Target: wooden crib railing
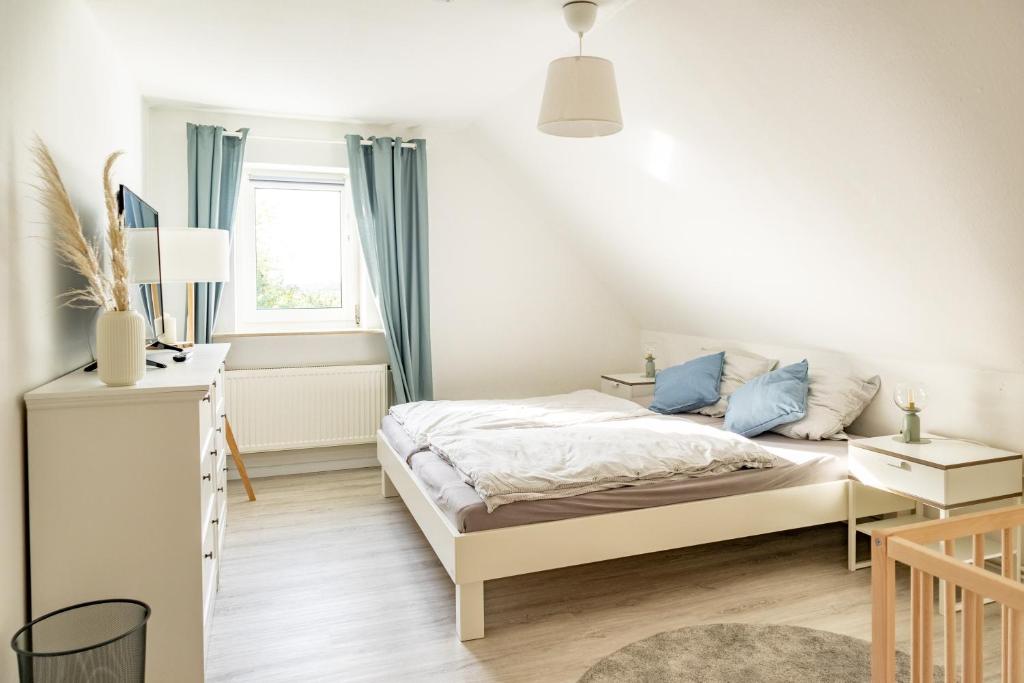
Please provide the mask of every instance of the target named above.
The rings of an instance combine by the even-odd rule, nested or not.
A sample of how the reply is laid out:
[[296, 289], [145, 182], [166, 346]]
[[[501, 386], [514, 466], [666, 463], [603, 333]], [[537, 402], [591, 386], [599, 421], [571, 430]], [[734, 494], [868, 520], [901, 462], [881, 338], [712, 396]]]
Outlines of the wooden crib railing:
[[[932, 682], [933, 673], [933, 617], [934, 579], [940, 579], [940, 590], [944, 592], [944, 661], [946, 682], [980, 683], [983, 679], [984, 600], [989, 598], [1001, 606], [1001, 681], [1024, 683], [1024, 586], [1020, 582], [1020, 562], [1015, 553], [1015, 541], [1024, 522], [1024, 505], [873, 531], [872, 539], [872, 683], [889, 683], [895, 681], [895, 635], [896, 613], [895, 580], [896, 562], [909, 565], [911, 573], [911, 682], [916, 683]], [[985, 569], [985, 535], [998, 531], [1001, 539], [1001, 575]], [[962, 678], [957, 678], [956, 607], [956, 586], [962, 592], [961, 657]], [[954, 556], [956, 539], [970, 538], [973, 564], [966, 564]], [[941, 542], [942, 552], [927, 547]]]

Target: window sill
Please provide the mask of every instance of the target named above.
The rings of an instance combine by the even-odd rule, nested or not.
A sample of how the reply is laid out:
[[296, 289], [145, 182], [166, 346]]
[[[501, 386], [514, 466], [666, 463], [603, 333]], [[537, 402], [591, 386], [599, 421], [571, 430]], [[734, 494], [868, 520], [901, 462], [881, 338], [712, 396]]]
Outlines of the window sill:
[[333, 327], [274, 326], [274, 327], [243, 329], [222, 333], [216, 333], [213, 341], [227, 341], [240, 338], [289, 336], [330, 335], [371, 334], [384, 334], [384, 330], [377, 328]]

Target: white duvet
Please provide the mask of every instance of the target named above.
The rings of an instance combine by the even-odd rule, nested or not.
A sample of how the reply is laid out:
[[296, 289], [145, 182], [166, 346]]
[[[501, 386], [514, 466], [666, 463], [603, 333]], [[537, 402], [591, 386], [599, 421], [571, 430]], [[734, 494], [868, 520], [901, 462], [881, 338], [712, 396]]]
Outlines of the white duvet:
[[593, 491], [636, 485], [651, 481], [714, 475], [745, 468], [764, 468], [776, 465], [776, 457], [745, 437], [669, 416], [660, 416], [646, 411], [646, 416], [623, 420], [612, 420], [552, 428], [536, 428], [505, 430], [467, 429], [432, 434], [429, 438], [430, 448], [459, 472], [463, 480], [474, 487], [490, 511], [510, 502], [567, 497]]
[[420, 450], [429, 446], [434, 435], [472, 430], [482, 430], [543, 427], [561, 427], [654, 415], [650, 411], [628, 400], [611, 396], [592, 390], [581, 390], [566, 394], [522, 399], [478, 400], [442, 400], [407, 403], [392, 407], [389, 412]]

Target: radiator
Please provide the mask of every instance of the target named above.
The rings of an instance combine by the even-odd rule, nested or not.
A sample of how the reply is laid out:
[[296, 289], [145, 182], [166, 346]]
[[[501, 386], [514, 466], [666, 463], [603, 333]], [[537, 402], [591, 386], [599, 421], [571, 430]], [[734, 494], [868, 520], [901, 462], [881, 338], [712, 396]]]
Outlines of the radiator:
[[227, 412], [241, 452], [259, 452], [367, 443], [374, 442], [376, 433], [387, 408], [387, 365], [377, 365], [229, 370], [226, 374]]

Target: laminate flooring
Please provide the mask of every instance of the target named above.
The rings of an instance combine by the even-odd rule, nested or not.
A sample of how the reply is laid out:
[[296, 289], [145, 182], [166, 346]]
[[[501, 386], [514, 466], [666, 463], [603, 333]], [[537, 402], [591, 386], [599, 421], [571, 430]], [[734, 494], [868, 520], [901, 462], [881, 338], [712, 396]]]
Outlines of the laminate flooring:
[[[291, 681], [574, 681], [600, 658], [633, 641], [664, 631], [700, 623], [733, 622], [794, 624], [865, 638], [870, 638], [870, 571], [847, 572], [845, 525], [835, 524], [699, 546], [491, 581], [485, 584], [486, 638], [461, 644], [454, 635], [454, 586], [399, 498], [380, 498], [378, 469], [364, 469], [255, 479], [257, 501], [249, 503], [238, 481], [230, 482], [227, 535], [208, 657], [208, 682]], [[997, 680], [999, 611], [995, 605], [986, 608], [986, 678]], [[903, 648], [910, 626], [907, 572], [900, 574], [897, 589], [902, 602], [898, 626]], [[936, 659], [941, 662], [941, 641], [936, 640]]]

